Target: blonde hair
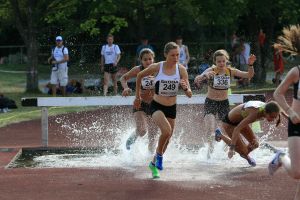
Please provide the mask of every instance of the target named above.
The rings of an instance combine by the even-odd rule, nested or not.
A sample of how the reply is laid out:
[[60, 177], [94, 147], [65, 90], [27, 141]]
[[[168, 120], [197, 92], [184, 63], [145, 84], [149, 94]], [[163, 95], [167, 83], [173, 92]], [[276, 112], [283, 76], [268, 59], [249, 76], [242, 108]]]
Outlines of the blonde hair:
[[180, 47], [174, 42], [169, 42], [165, 45], [164, 49], [164, 53], [167, 54], [173, 49], [176, 49]]
[[274, 44], [274, 48], [280, 48], [284, 51], [289, 53], [293, 55], [300, 55], [300, 26], [299, 24], [297, 25], [291, 25], [288, 27], [283, 28], [283, 33], [282, 35], [278, 37], [277, 43]]
[[221, 49], [216, 51], [215, 51], [213, 55], [213, 60], [214, 64], [216, 61], [216, 57], [219, 56], [225, 56], [225, 57], [228, 61], [230, 59], [229, 55], [227, 51], [223, 49]]

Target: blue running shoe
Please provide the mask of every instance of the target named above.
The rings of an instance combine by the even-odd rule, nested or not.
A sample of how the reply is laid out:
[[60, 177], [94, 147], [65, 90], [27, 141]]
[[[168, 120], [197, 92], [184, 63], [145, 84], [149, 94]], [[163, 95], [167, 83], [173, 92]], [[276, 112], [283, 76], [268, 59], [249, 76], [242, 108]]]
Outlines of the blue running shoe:
[[159, 170], [163, 170], [163, 156], [157, 153], [156, 154], [156, 160], [155, 165]]
[[276, 171], [282, 166], [282, 164], [279, 159], [281, 155], [285, 155], [284, 154], [282, 151], [278, 150], [275, 155], [271, 162], [269, 164], [268, 169], [269, 171], [269, 175], [273, 176]]
[[218, 143], [219, 142], [221, 141], [221, 137], [222, 133], [220, 128], [217, 128], [215, 131], [215, 139]]
[[130, 150], [130, 146], [135, 143], [135, 142], [137, 138], [136, 134], [133, 134], [127, 139], [126, 144], [126, 149], [129, 150]]
[[243, 156], [241, 155], [242, 158], [246, 159], [249, 165], [253, 167], [257, 166], [256, 165], [256, 161], [248, 155], [247, 156]]

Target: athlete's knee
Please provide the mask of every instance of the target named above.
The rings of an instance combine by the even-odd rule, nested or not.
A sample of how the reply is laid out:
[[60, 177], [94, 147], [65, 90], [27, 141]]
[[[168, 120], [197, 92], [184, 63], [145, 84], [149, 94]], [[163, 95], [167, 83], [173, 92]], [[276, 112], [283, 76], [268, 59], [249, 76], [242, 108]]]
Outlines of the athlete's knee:
[[136, 130], [136, 134], [142, 137], [147, 133], [146, 129], [142, 128], [137, 128]]
[[299, 167], [295, 167], [291, 169], [291, 174], [292, 178], [297, 179], [299, 180], [300, 178], [300, 171]]
[[161, 128], [162, 134], [167, 135], [165, 136], [171, 137], [172, 133], [172, 128], [169, 126], [163, 126], [165, 127]]
[[255, 140], [251, 142], [248, 144], [248, 149], [250, 152], [259, 147], [259, 144], [257, 140]]

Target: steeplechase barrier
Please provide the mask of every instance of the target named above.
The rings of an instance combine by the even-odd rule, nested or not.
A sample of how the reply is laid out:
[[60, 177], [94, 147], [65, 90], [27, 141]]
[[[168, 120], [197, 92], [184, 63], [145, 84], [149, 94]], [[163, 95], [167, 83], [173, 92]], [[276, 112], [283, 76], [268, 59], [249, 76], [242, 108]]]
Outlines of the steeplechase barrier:
[[[86, 106], [124, 106], [129, 105], [127, 106], [133, 105], [134, 96], [125, 97], [117, 96], [108, 96], [110, 97], [96, 96], [98, 97], [92, 96], [94, 97], [34, 97], [36, 98], [29, 97], [25, 97], [21, 99], [21, 105], [27, 107], [41, 107], [41, 117], [42, 139], [42, 145], [47, 148], [48, 144], [48, 107], [74, 107], [79, 106], [77, 107]], [[252, 100], [256, 100], [265, 101], [265, 94], [230, 94], [229, 99], [230, 103], [236, 104], [240, 104]], [[204, 95], [195, 95], [189, 98], [184, 95], [177, 95], [177, 104], [181, 105], [196, 104], [204, 104], [206, 96]]]

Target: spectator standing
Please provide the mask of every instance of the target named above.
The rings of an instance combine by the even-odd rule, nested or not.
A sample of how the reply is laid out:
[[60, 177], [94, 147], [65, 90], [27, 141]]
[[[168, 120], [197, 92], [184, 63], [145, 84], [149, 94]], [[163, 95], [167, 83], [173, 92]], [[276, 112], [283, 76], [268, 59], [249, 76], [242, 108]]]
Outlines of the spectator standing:
[[263, 33], [263, 29], [260, 29], [260, 31], [258, 37], [259, 44], [260, 48], [263, 48], [265, 44], [266, 36], [264, 32]]
[[182, 37], [181, 36], [177, 36], [176, 40], [176, 44], [178, 45], [180, 49], [179, 62], [181, 64], [187, 69], [188, 69], [188, 64], [190, 60], [190, 57], [188, 47], [182, 43], [183, 41]]
[[142, 36], [141, 41], [140, 45], [137, 48], [136, 50], [135, 63], [136, 66], [141, 64], [139, 56], [141, 51], [143, 50], [141, 49], [146, 49], [144, 48], [151, 49], [154, 53], [154, 47], [153, 49], [152, 45], [149, 44], [149, 41], [147, 37], [143, 37]]
[[283, 74], [284, 70], [284, 65], [283, 60], [282, 49], [280, 47], [276, 46], [277, 47], [274, 47], [273, 59], [274, 65], [275, 79], [274, 77], [273, 82], [277, 87], [280, 84], [281, 80], [281, 75]]
[[[248, 62], [250, 55], [251, 47], [250, 49], [250, 44], [247, 42], [246, 41], [244, 37], [240, 38], [240, 54], [238, 55], [239, 67], [241, 71], [246, 71], [248, 67]], [[239, 80], [239, 84], [242, 86], [245, 86], [249, 85], [250, 79], [246, 78], [242, 78]]]
[[101, 53], [101, 63], [100, 65], [102, 73], [104, 71], [103, 92], [105, 97], [107, 94], [110, 76], [113, 82], [114, 92], [115, 95], [117, 95], [117, 89], [118, 91], [117, 84], [117, 79], [116, 75], [118, 70], [118, 64], [120, 60], [121, 56], [121, 52], [119, 47], [117, 44], [113, 44], [114, 42], [114, 36], [110, 33], [107, 37], [107, 44], [102, 46]]
[[52, 96], [56, 96], [57, 87], [58, 83], [63, 96], [66, 96], [66, 86], [68, 83], [68, 68], [67, 63], [69, 60], [69, 55], [68, 50], [63, 44], [63, 40], [62, 36], [57, 36], [56, 39], [56, 47], [52, 49], [51, 54], [51, 55], [48, 59], [48, 64], [52, 64], [52, 68], [51, 77], [50, 81], [52, 89]]

